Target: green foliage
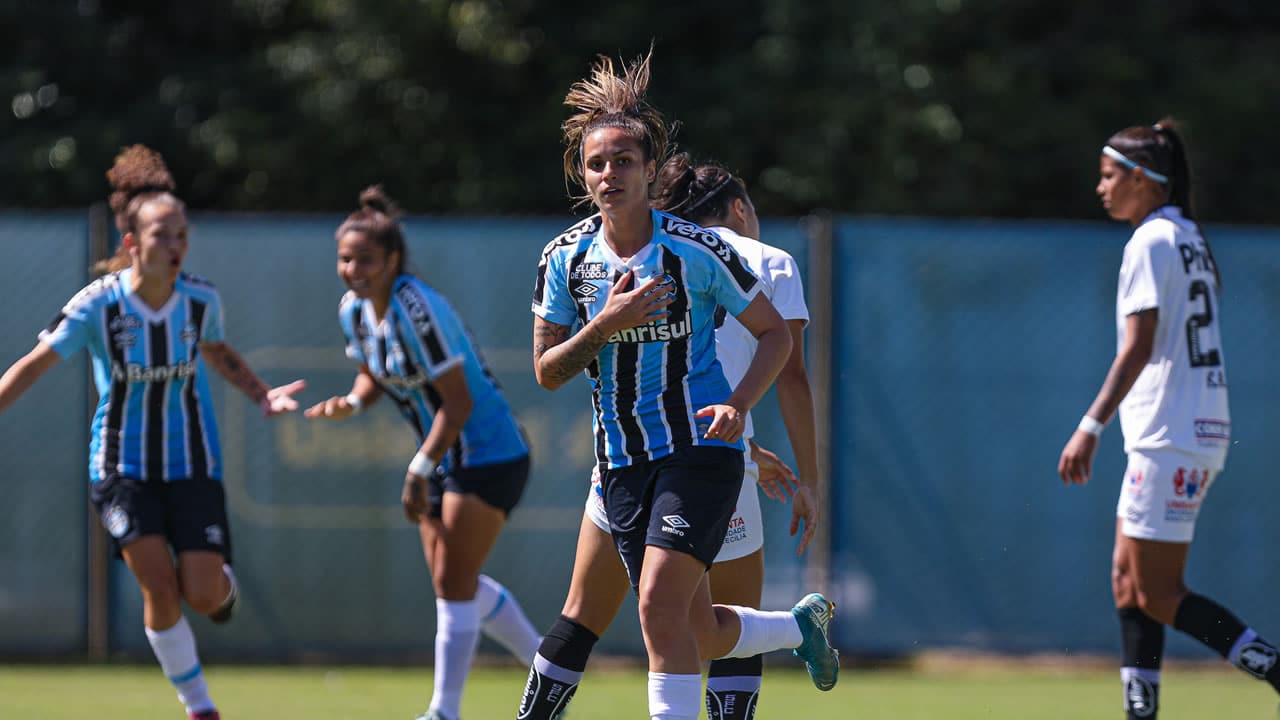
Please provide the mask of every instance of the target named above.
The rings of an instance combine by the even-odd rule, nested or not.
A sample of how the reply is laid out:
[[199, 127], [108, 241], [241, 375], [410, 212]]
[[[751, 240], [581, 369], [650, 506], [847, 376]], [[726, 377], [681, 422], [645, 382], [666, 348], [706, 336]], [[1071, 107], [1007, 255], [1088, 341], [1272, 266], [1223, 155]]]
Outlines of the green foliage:
[[677, 139], [698, 158], [721, 160], [747, 178], [762, 213], [791, 215], [820, 207], [855, 213], [1097, 218], [1094, 192], [1098, 146], [1115, 130], [1171, 114], [1184, 121], [1197, 168], [1200, 215], [1216, 221], [1279, 222], [1280, 144], [1271, 141], [1280, 77], [1280, 4], [1230, 0], [1048, 3], [1005, 0], [707, 0], [703, 2], [539, 3], [527, 0], [219, 0], [197, 3], [102, 0], [11, 0], [0, 4], [0, 39], [10, 55], [0, 66], [0, 85], [10, 105], [0, 117], [0, 204], [31, 207], [78, 206], [106, 196], [103, 174], [120, 145], [144, 141], [166, 154], [192, 207], [249, 210], [340, 210], [353, 207], [360, 187], [380, 181], [413, 212], [565, 214], [569, 207], [559, 165], [563, 94], [599, 53], [631, 58], [656, 41], [653, 99], [683, 126]]

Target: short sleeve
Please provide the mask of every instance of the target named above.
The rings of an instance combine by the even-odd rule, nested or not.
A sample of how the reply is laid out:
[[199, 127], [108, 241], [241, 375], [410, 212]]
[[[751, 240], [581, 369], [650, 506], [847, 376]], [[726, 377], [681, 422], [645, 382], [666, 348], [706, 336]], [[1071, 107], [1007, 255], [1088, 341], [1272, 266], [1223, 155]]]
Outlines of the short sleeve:
[[367, 364], [357, 328], [360, 322], [361, 305], [349, 291], [343, 298], [339, 306], [339, 322], [344, 336], [345, 354], [351, 360], [359, 364]]
[[69, 303], [49, 324], [38, 336], [39, 340], [52, 348], [61, 358], [66, 359], [86, 346], [91, 333], [92, 303], [73, 304]]
[[804, 287], [795, 261], [790, 254], [777, 250], [766, 258], [765, 272], [773, 289], [771, 301], [784, 320], [802, 320], [807, 324], [810, 317], [805, 300]]
[[433, 380], [464, 361], [464, 355], [459, 351], [460, 343], [461, 322], [448, 302], [436, 292], [427, 290], [415, 282], [408, 282], [395, 289], [395, 305], [399, 319], [396, 324], [400, 342], [416, 363], [425, 370], [428, 378]]
[[576, 305], [569, 292], [565, 259], [568, 253], [554, 241], [544, 250], [538, 267], [531, 310], [534, 314], [552, 323], [571, 327], [577, 319]]
[[1161, 303], [1160, 291], [1174, 266], [1173, 249], [1171, 243], [1149, 238], [1135, 238], [1126, 246], [1119, 279], [1118, 310], [1120, 315], [1126, 316], [1159, 307]]
[[733, 316], [739, 315], [762, 290], [762, 283], [751, 271], [736, 250], [712, 233], [704, 231], [707, 238], [713, 238], [714, 242], [702, 240], [712, 251], [708, 259], [710, 270], [709, 288], [717, 303]]
[[220, 296], [215, 290], [210, 296], [206, 309], [200, 334], [201, 342], [224, 342], [225, 336], [223, 309]]

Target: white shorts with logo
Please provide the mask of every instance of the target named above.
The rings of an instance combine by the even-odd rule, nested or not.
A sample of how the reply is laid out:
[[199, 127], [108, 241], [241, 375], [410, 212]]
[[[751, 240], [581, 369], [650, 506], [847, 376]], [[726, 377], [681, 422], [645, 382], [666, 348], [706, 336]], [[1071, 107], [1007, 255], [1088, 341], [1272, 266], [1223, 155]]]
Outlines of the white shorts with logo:
[[[757, 484], [759, 471], [748, 451], [744, 453], [744, 477], [738, 500], [724, 541], [713, 562], [718, 563], [739, 559], [762, 549], [764, 539], [762, 515]], [[611, 533], [603, 498], [603, 493], [598, 469], [592, 468], [591, 485], [585, 506], [586, 514], [596, 526], [606, 533]]]
[[1117, 507], [1117, 517], [1122, 520], [1122, 534], [1137, 539], [1184, 543], [1192, 541], [1199, 511], [1205, 496], [1221, 471], [1220, 462], [1176, 450], [1131, 450]]

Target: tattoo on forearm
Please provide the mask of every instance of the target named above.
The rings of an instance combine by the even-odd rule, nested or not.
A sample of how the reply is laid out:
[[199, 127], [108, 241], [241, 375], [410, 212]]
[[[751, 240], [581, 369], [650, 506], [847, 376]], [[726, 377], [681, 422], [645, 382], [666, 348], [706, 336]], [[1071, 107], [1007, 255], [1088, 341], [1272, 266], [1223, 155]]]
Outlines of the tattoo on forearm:
[[548, 349], [557, 345], [567, 339], [569, 328], [565, 326], [551, 324], [539, 321], [535, 326], [535, 335], [534, 358], [536, 363]]
[[[600, 351], [607, 343], [608, 337], [598, 329], [588, 326], [574, 336], [563, 341], [547, 351], [539, 360], [543, 377], [557, 383], [567, 382], [584, 369], [597, 357]], [[563, 331], [567, 335], [567, 327]]]
[[247, 365], [234, 349], [224, 344], [218, 344], [207, 347], [204, 352], [207, 361], [228, 381], [234, 385], [256, 402], [260, 402], [267, 396], [269, 388]]

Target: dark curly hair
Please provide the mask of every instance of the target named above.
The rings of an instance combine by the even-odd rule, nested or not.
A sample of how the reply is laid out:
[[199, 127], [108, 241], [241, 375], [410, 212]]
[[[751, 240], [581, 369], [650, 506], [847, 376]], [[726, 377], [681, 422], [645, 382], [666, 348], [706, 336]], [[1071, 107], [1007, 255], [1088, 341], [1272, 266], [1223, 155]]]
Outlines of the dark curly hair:
[[726, 217], [734, 199], [750, 202], [745, 185], [742, 180], [718, 164], [706, 164], [695, 167], [688, 153], [682, 152], [672, 156], [659, 170], [652, 206], [656, 209], [667, 212], [700, 225], [706, 225]]
[[[164, 202], [180, 210], [185, 210], [185, 204], [174, 194], [176, 184], [161, 154], [141, 144], [136, 144], [122, 149], [106, 175], [112, 190], [108, 200], [117, 230], [123, 235], [137, 231], [137, 216], [143, 207], [152, 202]], [[114, 272], [128, 267], [132, 262], [127, 248], [122, 243], [112, 257], [95, 265], [94, 270], [98, 272]]]
[[400, 253], [396, 269], [397, 274], [403, 274], [407, 261], [407, 251], [403, 229], [398, 219], [402, 214], [400, 208], [384, 191], [381, 185], [373, 185], [362, 191], [359, 196], [360, 209], [350, 214], [338, 228], [335, 234], [335, 239], [340, 239], [349, 232], [358, 232], [363, 233], [380, 246], [388, 254], [395, 252]]

